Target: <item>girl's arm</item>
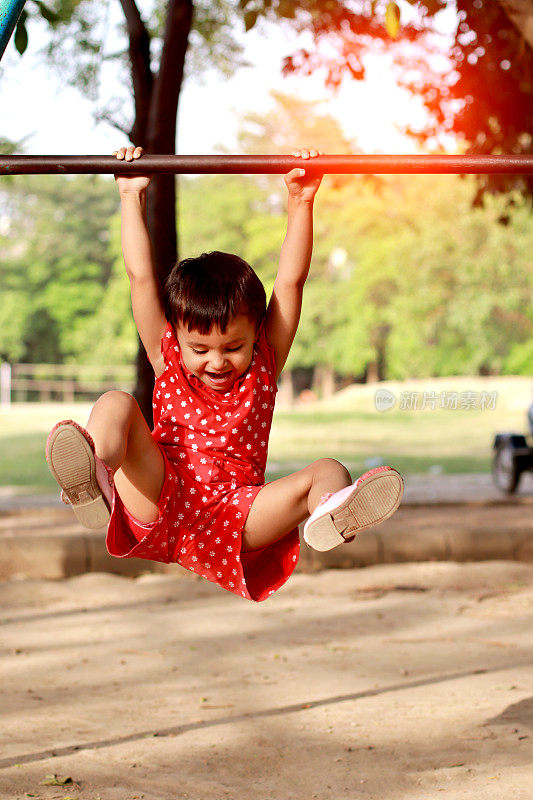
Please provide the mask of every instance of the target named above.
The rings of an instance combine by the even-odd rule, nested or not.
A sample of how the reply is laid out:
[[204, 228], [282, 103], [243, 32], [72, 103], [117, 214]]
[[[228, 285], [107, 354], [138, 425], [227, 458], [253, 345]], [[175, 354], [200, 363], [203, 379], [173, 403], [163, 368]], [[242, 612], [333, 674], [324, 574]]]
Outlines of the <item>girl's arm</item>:
[[[122, 248], [126, 270], [130, 282], [132, 311], [139, 335], [156, 375], [160, 375], [165, 368], [161, 352], [161, 340], [167, 323], [161, 298], [159, 282], [157, 278], [151, 240], [148, 232], [146, 214], [146, 191], [150, 182], [150, 176], [134, 175], [128, 177], [116, 175], [121, 201], [121, 232]], [[119, 160], [125, 159], [129, 161], [142, 157], [142, 148], [120, 148], [116, 155]]]
[[[266, 330], [268, 339], [275, 350], [277, 378], [285, 364], [297, 330], [301, 311], [303, 288], [309, 272], [313, 243], [313, 204], [315, 195], [322, 179], [321, 175], [306, 176], [305, 169], [293, 169], [285, 178], [288, 191], [288, 213], [287, 232], [281, 250], [278, 270], [267, 312]], [[313, 158], [319, 154], [316, 150], [303, 150], [293, 154], [304, 159]]]

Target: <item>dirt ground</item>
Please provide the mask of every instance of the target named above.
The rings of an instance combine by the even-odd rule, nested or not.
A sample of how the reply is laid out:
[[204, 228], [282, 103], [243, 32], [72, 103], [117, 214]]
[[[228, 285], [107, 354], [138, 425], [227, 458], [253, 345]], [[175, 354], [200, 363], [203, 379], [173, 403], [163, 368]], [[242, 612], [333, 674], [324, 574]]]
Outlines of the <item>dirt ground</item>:
[[[135, 579], [95, 572], [61, 581], [13, 580], [0, 584], [1, 704], [0, 798], [14, 800], [25, 797], [91, 800], [312, 800], [422, 800], [466, 798], [470, 800], [530, 800], [533, 795], [533, 738], [532, 645], [533, 565], [509, 562], [456, 563], [444, 562], [390, 565], [295, 575], [281, 591], [263, 604], [254, 605], [197, 579], [150, 573]], [[42, 785], [47, 776], [55, 776], [65, 785]]]

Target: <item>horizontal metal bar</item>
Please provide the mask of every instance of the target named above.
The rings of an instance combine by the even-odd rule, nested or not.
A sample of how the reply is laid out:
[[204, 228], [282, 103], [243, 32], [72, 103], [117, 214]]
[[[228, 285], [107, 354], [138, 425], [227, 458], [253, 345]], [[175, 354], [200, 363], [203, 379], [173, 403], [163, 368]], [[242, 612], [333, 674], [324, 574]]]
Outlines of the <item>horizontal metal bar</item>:
[[287, 173], [292, 169], [300, 166], [328, 174], [448, 173], [457, 174], [533, 174], [533, 155], [326, 155], [307, 160], [291, 156], [273, 155], [145, 155], [133, 162], [119, 161], [113, 156], [86, 155], [48, 156], [10, 155], [0, 157], [0, 175], [31, 174], [68, 174], [91, 173], [123, 174], [132, 173], [219, 174], [254, 174]]

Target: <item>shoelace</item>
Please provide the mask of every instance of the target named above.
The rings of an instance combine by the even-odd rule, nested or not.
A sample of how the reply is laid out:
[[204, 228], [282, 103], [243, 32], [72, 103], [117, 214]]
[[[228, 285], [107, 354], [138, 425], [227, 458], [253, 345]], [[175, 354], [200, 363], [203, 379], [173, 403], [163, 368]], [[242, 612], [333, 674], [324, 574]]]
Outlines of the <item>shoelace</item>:
[[326, 492], [320, 500], [317, 507], [323, 504], [332, 497], [334, 493], [332, 492]]

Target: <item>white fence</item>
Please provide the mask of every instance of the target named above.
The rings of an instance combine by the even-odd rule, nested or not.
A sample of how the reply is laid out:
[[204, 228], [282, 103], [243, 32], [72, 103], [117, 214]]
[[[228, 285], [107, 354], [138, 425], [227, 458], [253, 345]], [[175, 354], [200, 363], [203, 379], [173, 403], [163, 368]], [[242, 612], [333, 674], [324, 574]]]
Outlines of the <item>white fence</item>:
[[38, 364], [18, 364], [0, 363], [0, 404], [4, 406], [16, 401], [21, 402], [29, 401], [46, 402], [55, 401], [70, 402], [95, 399], [104, 392], [114, 389], [120, 389], [131, 392], [135, 382], [135, 368], [129, 365], [109, 366]]

